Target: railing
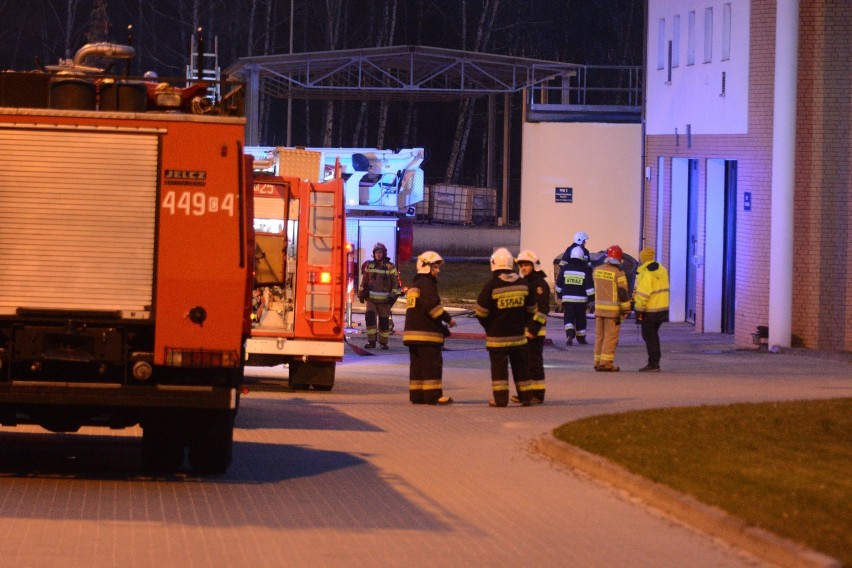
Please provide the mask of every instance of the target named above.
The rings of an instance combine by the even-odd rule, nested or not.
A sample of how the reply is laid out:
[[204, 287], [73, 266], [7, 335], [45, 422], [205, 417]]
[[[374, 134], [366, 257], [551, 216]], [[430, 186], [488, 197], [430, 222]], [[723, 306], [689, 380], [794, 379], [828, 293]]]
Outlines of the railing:
[[526, 103], [529, 121], [565, 120], [610, 120], [620, 122], [638, 121], [641, 117], [642, 105], [642, 84], [643, 68], [635, 66], [578, 66], [575, 73], [557, 75], [537, 84], [528, 90]]

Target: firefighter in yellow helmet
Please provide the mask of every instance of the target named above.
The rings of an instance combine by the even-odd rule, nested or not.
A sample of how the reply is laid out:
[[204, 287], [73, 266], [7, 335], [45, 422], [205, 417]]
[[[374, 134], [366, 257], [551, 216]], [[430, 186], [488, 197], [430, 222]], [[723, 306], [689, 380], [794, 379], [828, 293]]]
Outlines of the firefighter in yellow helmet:
[[406, 312], [403, 342], [409, 349], [410, 358], [409, 385], [410, 403], [417, 404], [446, 405], [452, 402], [452, 398], [443, 395], [442, 384], [442, 347], [445, 336], [449, 334], [448, 327], [454, 327], [456, 322], [441, 304], [437, 286], [437, 277], [444, 261], [439, 254], [433, 251], [426, 251], [417, 257], [417, 272], [411, 285], [406, 291]]
[[[527, 348], [527, 360], [528, 378], [531, 383], [531, 389], [532, 399], [539, 403], [544, 402], [545, 394], [545, 374], [543, 360], [543, 349], [546, 332], [546, 323], [550, 308], [550, 289], [538, 257], [532, 250], [522, 250], [514, 260], [518, 264], [521, 278], [528, 283], [534, 296], [537, 308], [535, 313], [530, 316], [526, 326]], [[518, 397], [515, 401], [520, 402]]]
[[368, 341], [365, 347], [369, 349], [375, 348], [377, 338], [381, 349], [388, 349], [389, 323], [392, 307], [401, 293], [399, 282], [398, 270], [388, 257], [386, 245], [377, 242], [372, 251], [373, 259], [362, 264], [361, 272], [361, 282], [358, 294], [359, 301], [366, 302], [365, 322]]
[[525, 334], [527, 321], [537, 310], [535, 297], [529, 286], [513, 269], [513, 255], [506, 249], [501, 247], [494, 251], [490, 260], [492, 276], [485, 284], [477, 299], [475, 313], [486, 334], [486, 345], [491, 363], [492, 398], [488, 406], [505, 407], [509, 401], [508, 366], [510, 365], [519, 400], [525, 407], [536, 403], [532, 391], [532, 384], [528, 376], [526, 347], [527, 339]]

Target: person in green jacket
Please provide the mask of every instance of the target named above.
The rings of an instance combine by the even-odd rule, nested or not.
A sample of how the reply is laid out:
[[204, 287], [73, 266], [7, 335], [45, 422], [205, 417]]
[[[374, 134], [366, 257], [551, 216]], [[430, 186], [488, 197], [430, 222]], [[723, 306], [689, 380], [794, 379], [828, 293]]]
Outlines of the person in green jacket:
[[659, 372], [661, 355], [659, 332], [662, 323], [669, 321], [669, 278], [667, 270], [655, 258], [655, 251], [650, 248], [644, 248], [639, 254], [641, 264], [637, 270], [636, 283], [633, 296], [634, 308], [637, 323], [641, 326], [642, 337], [645, 342], [648, 355], [648, 364], [638, 371], [643, 372]]

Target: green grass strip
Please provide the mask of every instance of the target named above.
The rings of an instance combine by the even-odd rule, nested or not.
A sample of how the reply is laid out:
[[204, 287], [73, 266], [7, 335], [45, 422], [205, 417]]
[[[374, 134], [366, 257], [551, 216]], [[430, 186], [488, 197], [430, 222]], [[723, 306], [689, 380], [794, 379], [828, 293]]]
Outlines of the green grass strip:
[[816, 550], [839, 559], [846, 566], [852, 566], [852, 398], [840, 399], [648, 410], [588, 418], [565, 424], [554, 430], [554, 435], [563, 441], [612, 460], [633, 472], [691, 495], [705, 503], [717, 506], [754, 525], [807, 545]]

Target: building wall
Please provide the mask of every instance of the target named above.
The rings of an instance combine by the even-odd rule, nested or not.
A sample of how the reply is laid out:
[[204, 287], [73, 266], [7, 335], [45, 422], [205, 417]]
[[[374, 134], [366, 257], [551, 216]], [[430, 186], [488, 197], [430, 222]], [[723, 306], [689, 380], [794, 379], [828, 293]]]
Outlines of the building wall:
[[[553, 277], [548, 266], [556, 256], [560, 256], [571, 242], [575, 233], [582, 230], [591, 235], [587, 247], [593, 252], [605, 249], [612, 244], [619, 244], [626, 253], [638, 258], [640, 234], [642, 169], [641, 126], [636, 124], [570, 123], [542, 123], [523, 124], [522, 186], [520, 248], [534, 250], [541, 260], [549, 277]], [[556, 187], [570, 187], [573, 191], [572, 203], [556, 202]]]
[[[800, 19], [796, 178], [794, 222], [796, 247], [789, 259], [793, 290], [793, 345], [817, 349], [852, 351], [852, 300], [850, 238], [852, 215], [849, 205], [852, 176], [850, 172], [850, 117], [852, 113], [852, 84], [850, 64], [852, 24], [847, 4], [844, 0], [828, 0], [823, 3], [801, 2]], [[735, 343], [750, 347], [757, 326], [768, 324], [769, 262], [771, 215], [771, 182], [776, 0], [752, 0], [749, 13], [748, 133], [707, 134], [693, 127], [689, 141], [684, 133], [646, 136], [646, 166], [651, 168], [651, 179], [646, 182], [645, 222], [644, 239], [651, 244], [656, 240], [658, 222], [663, 224], [663, 249], [657, 256], [667, 263], [671, 247], [668, 232], [671, 222], [672, 158], [695, 158], [699, 164], [698, 251], [706, 251], [707, 163], [709, 159], [737, 160], [737, 205]], [[704, 298], [706, 260], [698, 269], [696, 329], [704, 331]], [[693, 2], [664, 1], [668, 9], [679, 9], [674, 4], [693, 6]], [[751, 193], [751, 211], [744, 211], [743, 194]], [[648, 83], [656, 81], [654, 65], [648, 65]], [[652, 99], [649, 88], [648, 110], [661, 103]], [[658, 176], [663, 173], [662, 195], [658, 195]], [[664, 172], [658, 172], [658, 158], [664, 157]], [[661, 219], [657, 219], [658, 199], [663, 201]], [[651, 30], [648, 45], [654, 46]]]
[[[647, 72], [649, 80], [646, 84], [648, 105], [646, 111], [646, 131], [648, 135], [674, 134], [675, 130], [685, 136], [688, 124], [694, 134], [747, 134], [750, 37], [748, 31], [750, 3], [746, 0], [650, 0], [648, 10]], [[709, 14], [711, 33], [705, 36], [705, 23]], [[672, 58], [668, 58], [668, 45], [672, 45]], [[705, 37], [709, 38], [709, 44], [705, 48]], [[695, 25], [690, 27], [691, 16]], [[690, 51], [694, 55], [690, 62]]]
[[852, 113], [852, 8], [847, 0], [802, 1], [800, 13], [798, 84], [795, 213], [795, 241], [802, 244], [794, 253], [795, 282], [792, 320], [793, 344], [819, 349], [852, 351], [852, 257], [850, 253], [852, 218], [849, 195], [852, 190], [852, 150], [850, 146]]

